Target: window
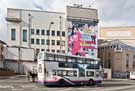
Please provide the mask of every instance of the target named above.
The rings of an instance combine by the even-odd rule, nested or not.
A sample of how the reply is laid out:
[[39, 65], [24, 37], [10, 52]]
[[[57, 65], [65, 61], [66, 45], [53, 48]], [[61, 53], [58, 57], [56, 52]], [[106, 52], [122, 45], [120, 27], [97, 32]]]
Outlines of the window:
[[133, 55], [133, 59], [135, 59], [135, 55]]
[[52, 73], [52, 75], [56, 75], [56, 70], [53, 70]]
[[57, 36], [60, 36], [60, 31], [57, 31]]
[[58, 39], [57, 41], [57, 45], [60, 45], [60, 41]]
[[36, 39], [36, 44], [40, 44], [40, 40], [38, 39]]
[[41, 51], [45, 51], [45, 49], [41, 49]]
[[62, 32], [62, 36], [65, 36], [65, 32], [63, 30]]
[[135, 59], [133, 62], [133, 67], [135, 67]]
[[34, 44], [35, 42], [33, 37], [31, 40], [31, 44]]
[[16, 29], [11, 29], [11, 40], [16, 40]]
[[92, 53], [90, 54], [94, 56], [94, 53]]
[[48, 49], [45, 51], [50, 52], [50, 50]]
[[52, 36], [55, 36], [55, 31], [53, 29], [52, 34]]
[[40, 30], [38, 29], [36, 29], [36, 35], [40, 35]]
[[126, 60], [126, 65], [127, 69], [129, 66], [129, 62], [130, 61]]
[[[77, 76], [77, 71], [74, 71], [74, 70], [57, 70], [57, 72], [56, 71], [55, 72], [53, 72], [55, 74], [57, 73], [58, 76], [70, 76], [73, 77], [73, 76]], [[56, 73], [55, 72], [56, 72]]]
[[31, 34], [34, 35], [35, 33], [34, 34], [34, 29], [31, 29]]
[[88, 71], [87, 70], [86, 75], [90, 77], [94, 76], [94, 72], [92, 71]]
[[95, 73], [96, 77], [100, 77], [102, 75], [101, 71], [96, 71], [96, 75]]
[[57, 50], [57, 53], [60, 53], [60, 50]]
[[84, 69], [80, 69], [79, 72], [79, 77], [84, 77], [85, 76], [85, 72]]
[[61, 46], [65, 46], [65, 41], [61, 41]]
[[77, 71], [69, 70], [67, 72], [67, 76], [77, 76]]
[[57, 74], [58, 76], [62, 76], [63, 75], [63, 71], [61, 70], [57, 70]]
[[55, 52], [55, 50], [52, 50], [52, 52]]
[[46, 45], [50, 45], [50, 40], [47, 39], [46, 41]]
[[44, 45], [45, 44], [45, 40], [43, 39], [41, 39], [41, 44]]
[[41, 35], [45, 35], [45, 30], [41, 30]]
[[37, 57], [40, 50], [37, 48], [36, 51], [36, 57]]
[[23, 41], [26, 42], [27, 42], [27, 30], [23, 30]]
[[55, 45], [55, 40], [52, 40], [52, 45]]
[[48, 30], [47, 29], [46, 33], [49, 37], [50, 34], [50, 31]]
[[62, 49], [62, 53], [65, 53], [64, 49], [63, 51]]

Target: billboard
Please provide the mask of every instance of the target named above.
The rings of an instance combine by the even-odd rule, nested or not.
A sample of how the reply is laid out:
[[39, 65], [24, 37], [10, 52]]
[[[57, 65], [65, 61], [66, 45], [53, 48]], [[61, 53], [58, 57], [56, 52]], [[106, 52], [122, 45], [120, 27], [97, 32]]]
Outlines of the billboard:
[[97, 36], [98, 32], [97, 31], [98, 29], [97, 24], [96, 22], [90, 21], [69, 20], [68, 23], [68, 54], [75, 55], [83, 56], [93, 58], [95, 58], [96, 60], [97, 56]]

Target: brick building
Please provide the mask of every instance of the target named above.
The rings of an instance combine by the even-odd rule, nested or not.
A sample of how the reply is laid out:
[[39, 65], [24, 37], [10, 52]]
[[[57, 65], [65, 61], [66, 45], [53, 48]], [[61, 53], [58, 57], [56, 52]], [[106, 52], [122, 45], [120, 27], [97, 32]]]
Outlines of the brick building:
[[101, 60], [103, 68], [111, 68], [112, 70], [112, 76], [115, 77], [127, 77], [127, 73], [131, 71], [135, 71], [135, 49], [134, 47], [130, 45], [125, 43], [118, 40], [114, 40], [116, 41], [109, 41], [109, 42], [107, 41], [101, 42], [101, 40], [98, 48], [98, 56]]

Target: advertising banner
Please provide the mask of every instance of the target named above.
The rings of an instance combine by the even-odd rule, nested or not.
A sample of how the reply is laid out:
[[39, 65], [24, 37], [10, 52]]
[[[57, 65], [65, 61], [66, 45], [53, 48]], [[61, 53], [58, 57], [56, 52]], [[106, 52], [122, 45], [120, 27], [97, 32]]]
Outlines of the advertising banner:
[[84, 56], [86, 57], [97, 58], [97, 35], [98, 31], [97, 33], [98, 28], [96, 23], [91, 21], [74, 21], [70, 20], [69, 22], [68, 20], [68, 54], [75, 55]]

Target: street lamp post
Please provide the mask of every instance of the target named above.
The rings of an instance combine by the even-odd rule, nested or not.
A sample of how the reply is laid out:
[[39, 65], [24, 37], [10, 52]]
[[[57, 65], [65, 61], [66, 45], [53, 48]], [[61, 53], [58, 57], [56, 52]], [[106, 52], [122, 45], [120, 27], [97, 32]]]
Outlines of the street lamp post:
[[31, 47], [31, 14], [28, 14], [29, 18], [29, 22], [28, 26], [29, 30], [29, 44], [28, 45], [30, 49]]
[[48, 52], [49, 50], [49, 44], [50, 46], [49, 42], [50, 44], [49, 40], [50, 32], [51, 27], [54, 23], [55, 22], [50, 22], [48, 30], [49, 31], [48, 36]]
[[60, 17], [60, 53], [62, 53], [62, 45], [63, 47], [62, 38], [62, 17], [60, 15], [59, 19]]

